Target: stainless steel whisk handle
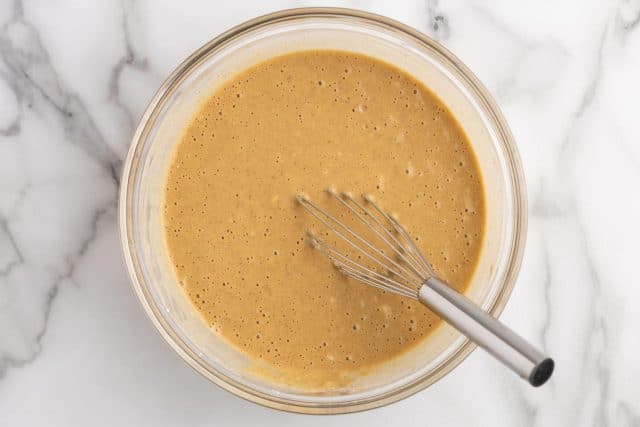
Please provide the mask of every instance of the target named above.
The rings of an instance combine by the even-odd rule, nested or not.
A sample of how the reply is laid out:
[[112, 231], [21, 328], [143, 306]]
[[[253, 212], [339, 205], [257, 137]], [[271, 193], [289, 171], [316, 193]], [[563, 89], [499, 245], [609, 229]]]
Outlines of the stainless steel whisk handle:
[[428, 307], [454, 327], [534, 386], [538, 387], [546, 382], [552, 374], [554, 367], [554, 361], [495, 318], [491, 316], [464, 296], [437, 278], [433, 277], [426, 280], [418, 291], [418, 300]]

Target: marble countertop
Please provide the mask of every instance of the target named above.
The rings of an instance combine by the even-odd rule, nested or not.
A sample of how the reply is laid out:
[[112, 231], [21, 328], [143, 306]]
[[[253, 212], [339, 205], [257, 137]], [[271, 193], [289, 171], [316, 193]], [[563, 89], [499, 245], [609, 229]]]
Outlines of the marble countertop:
[[[199, 1], [4, 1], [0, 2], [0, 426], [64, 425], [197, 426], [259, 423], [264, 426], [311, 425], [640, 426], [640, 288], [634, 272], [640, 258], [640, 4], [639, 0], [540, 2], [409, 1], [359, 0], [336, 2], [252, 1], [217, 2]], [[480, 351], [474, 352], [459, 368], [429, 389], [388, 407], [357, 414], [329, 417], [295, 415], [263, 408], [231, 395], [198, 376], [160, 339], [133, 296], [121, 257], [115, 204], [121, 166], [138, 118], [163, 79], [190, 52], [225, 29], [268, 11], [306, 5], [333, 5], [370, 10], [406, 22], [442, 42], [476, 72], [499, 102], [518, 141], [528, 183], [530, 220], [526, 252], [520, 278], [502, 319], [556, 357], [557, 371], [548, 385], [534, 390]]]

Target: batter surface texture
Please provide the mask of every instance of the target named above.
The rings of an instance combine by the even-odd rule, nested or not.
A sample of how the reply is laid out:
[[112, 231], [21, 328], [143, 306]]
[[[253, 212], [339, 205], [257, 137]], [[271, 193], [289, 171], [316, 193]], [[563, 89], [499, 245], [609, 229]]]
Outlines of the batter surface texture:
[[303, 388], [320, 389], [341, 386], [379, 364], [390, 360], [424, 340], [441, 320], [417, 302], [383, 292], [342, 277], [324, 257], [307, 244], [305, 232], [317, 223], [295, 201], [295, 195], [304, 192], [320, 204], [330, 203], [323, 191], [329, 186], [372, 195], [386, 208], [394, 211], [442, 278], [462, 292], [471, 278], [481, 249], [485, 216], [482, 177], [468, 140], [453, 116], [433, 93], [405, 72], [373, 58], [339, 51], [303, 51], [271, 59], [239, 73], [216, 91], [196, 111], [177, 146], [167, 175], [163, 211], [167, 246], [180, 284], [210, 327], [251, 358], [273, 368], [279, 381]]

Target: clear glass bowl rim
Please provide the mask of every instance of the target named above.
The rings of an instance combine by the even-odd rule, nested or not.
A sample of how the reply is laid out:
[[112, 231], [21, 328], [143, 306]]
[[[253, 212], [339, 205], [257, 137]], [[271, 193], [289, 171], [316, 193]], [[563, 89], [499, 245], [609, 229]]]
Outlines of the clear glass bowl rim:
[[119, 217], [120, 235], [124, 259], [132, 286], [144, 310], [164, 340], [194, 369], [206, 378], [226, 390], [249, 401], [273, 408], [292, 412], [312, 414], [334, 414], [355, 412], [387, 405], [409, 396], [436, 382], [455, 368], [477, 347], [468, 340], [438, 369], [413, 382], [372, 399], [328, 406], [282, 399], [277, 396], [259, 392], [220, 375], [212, 367], [200, 363], [194, 353], [184, 345], [180, 338], [164, 319], [159, 308], [154, 303], [140, 271], [138, 255], [134, 250], [132, 230], [132, 201], [136, 190], [135, 179], [148, 134], [166, 100], [182, 79], [190, 73], [206, 55], [220, 46], [249, 31], [272, 24], [307, 17], [317, 17], [351, 19], [354, 26], [364, 21], [402, 33], [438, 52], [449, 64], [457, 70], [487, 116], [493, 123], [510, 173], [511, 189], [514, 199], [514, 229], [504, 280], [488, 313], [498, 317], [504, 308], [512, 291], [522, 260], [526, 238], [527, 220], [527, 203], [524, 177], [520, 159], [514, 138], [499, 108], [485, 87], [457, 57], [431, 38], [411, 27], [389, 18], [368, 12], [344, 8], [312, 7], [281, 10], [255, 18], [234, 27], [208, 42], [183, 61], [162, 84], [144, 112], [135, 131], [123, 169], [119, 201]]

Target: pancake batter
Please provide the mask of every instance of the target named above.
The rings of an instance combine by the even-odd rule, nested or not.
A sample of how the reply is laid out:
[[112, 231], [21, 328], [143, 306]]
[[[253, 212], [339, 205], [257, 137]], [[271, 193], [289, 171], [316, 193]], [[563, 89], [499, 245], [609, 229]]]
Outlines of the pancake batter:
[[271, 59], [238, 74], [216, 91], [196, 111], [176, 148], [167, 176], [163, 211], [167, 246], [180, 283], [207, 324], [245, 354], [276, 372], [277, 380], [300, 388], [323, 389], [344, 385], [360, 374], [401, 354], [425, 339], [441, 320], [420, 304], [343, 278], [324, 257], [305, 243], [305, 231], [318, 223], [295, 203], [295, 194], [304, 193], [323, 205], [323, 191], [329, 186], [372, 195], [387, 209], [394, 211], [417, 242], [441, 278], [463, 292], [471, 278], [483, 243], [484, 198], [481, 174], [465, 134], [439, 99], [419, 82], [401, 70], [372, 58], [343, 51], [303, 51]]

